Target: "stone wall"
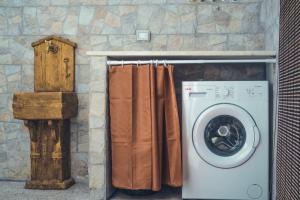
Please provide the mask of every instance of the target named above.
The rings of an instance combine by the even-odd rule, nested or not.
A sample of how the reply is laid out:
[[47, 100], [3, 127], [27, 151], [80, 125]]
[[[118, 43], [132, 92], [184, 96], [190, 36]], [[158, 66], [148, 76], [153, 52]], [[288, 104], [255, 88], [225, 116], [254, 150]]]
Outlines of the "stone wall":
[[[76, 91], [79, 97], [79, 115], [72, 120], [71, 141], [72, 163], [72, 176], [78, 181], [88, 182], [88, 160], [90, 155], [90, 168], [95, 168], [94, 172], [100, 169], [99, 173], [90, 174], [90, 186], [99, 188], [103, 182], [103, 163], [105, 158], [100, 157], [104, 144], [95, 144], [89, 140], [89, 131], [92, 137], [103, 137], [105, 130], [101, 118], [105, 108], [101, 103], [105, 95], [105, 67], [102, 71], [95, 67], [97, 63], [103, 65], [102, 61], [93, 61], [86, 54], [86, 50], [265, 50], [265, 29], [261, 19], [262, 0], [246, 0], [234, 2], [230, 0], [220, 3], [206, 3], [199, 0], [194, 2], [187, 0], [0, 0], [0, 179], [22, 180], [29, 177], [29, 144], [28, 133], [22, 121], [14, 120], [12, 116], [12, 94], [16, 92], [33, 91], [33, 50], [30, 44], [40, 38], [50, 34], [57, 34], [68, 38], [79, 44], [76, 53]], [[151, 42], [136, 42], [135, 29], [147, 29], [151, 31]], [[103, 134], [98, 134], [101, 130]]]
[[280, 0], [264, 0], [262, 4], [261, 19], [261, 21], [264, 21], [265, 25], [265, 46], [266, 50], [270, 50], [277, 51], [279, 46], [279, 28]]

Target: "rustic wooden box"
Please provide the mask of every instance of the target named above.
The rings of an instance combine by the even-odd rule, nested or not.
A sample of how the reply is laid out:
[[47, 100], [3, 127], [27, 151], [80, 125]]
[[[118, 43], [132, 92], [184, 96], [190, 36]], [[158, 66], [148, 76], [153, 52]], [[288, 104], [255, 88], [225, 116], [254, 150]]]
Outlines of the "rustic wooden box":
[[68, 119], [72, 117], [76, 116], [77, 113], [78, 101], [76, 93], [70, 92], [39, 92], [37, 93], [18, 93], [14, 94], [13, 101], [13, 112], [14, 118], [18, 119], [29, 120], [41, 120], [46, 119], [44, 120], [55, 119]]
[[77, 45], [69, 40], [67, 39], [56, 36], [48, 36], [31, 44], [34, 49], [34, 88], [36, 92], [55, 92], [59, 91], [66, 92], [74, 92], [75, 70], [74, 65], [75, 61], [74, 50]]

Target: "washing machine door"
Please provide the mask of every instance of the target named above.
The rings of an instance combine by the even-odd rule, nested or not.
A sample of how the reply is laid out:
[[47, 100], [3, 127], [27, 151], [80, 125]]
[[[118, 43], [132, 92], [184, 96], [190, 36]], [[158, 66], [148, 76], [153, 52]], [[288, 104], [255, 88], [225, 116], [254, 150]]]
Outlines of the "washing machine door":
[[194, 146], [196, 151], [200, 157], [202, 159], [210, 165], [220, 168], [231, 168], [239, 166], [246, 162], [253, 154], [259, 143], [260, 137], [259, 131], [253, 119], [247, 111], [237, 105], [229, 104], [217, 104], [208, 108], [201, 113], [194, 124], [192, 137]]

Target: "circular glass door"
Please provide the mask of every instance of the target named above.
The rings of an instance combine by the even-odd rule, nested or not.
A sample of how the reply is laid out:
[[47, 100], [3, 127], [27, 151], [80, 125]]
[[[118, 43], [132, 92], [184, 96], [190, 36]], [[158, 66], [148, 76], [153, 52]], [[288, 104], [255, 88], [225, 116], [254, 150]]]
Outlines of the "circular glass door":
[[250, 115], [244, 109], [232, 104], [218, 104], [210, 107], [200, 114], [195, 123], [193, 129], [193, 142], [195, 149], [200, 157], [206, 162], [216, 167], [223, 168], [230, 168], [238, 166], [242, 164], [248, 160], [254, 152], [259, 140], [259, 133], [255, 123]]
[[239, 120], [232, 116], [226, 115], [220, 115], [210, 120], [206, 127], [204, 131], [204, 136], [205, 142], [208, 148], [214, 153], [220, 156], [231, 156], [241, 150], [245, 142], [246, 138], [246, 133], [245, 129], [243, 125]]

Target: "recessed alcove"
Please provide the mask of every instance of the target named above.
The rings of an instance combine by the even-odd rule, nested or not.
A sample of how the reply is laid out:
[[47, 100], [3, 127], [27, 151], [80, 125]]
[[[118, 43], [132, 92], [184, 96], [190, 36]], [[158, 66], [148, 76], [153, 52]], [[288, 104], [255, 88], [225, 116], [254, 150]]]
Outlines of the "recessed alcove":
[[[214, 80], [268, 80], [270, 87], [270, 133], [276, 135], [273, 130], [275, 123], [275, 110], [277, 91], [277, 80], [276, 53], [272, 51], [133, 51], [135, 52], [127, 51], [88, 51], [87, 55], [91, 57], [90, 66], [90, 76], [91, 80], [90, 85], [89, 101], [90, 105], [89, 110], [89, 139], [90, 143], [89, 152], [89, 172], [90, 178], [89, 183], [90, 187], [95, 195], [109, 197], [114, 190], [111, 184], [111, 180], [110, 167], [111, 169], [109, 138], [109, 127], [107, 79], [107, 70], [108, 68], [107, 61], [135, 61], [156, 60], [203, 60], [209, 62], [198, 64], [175, 64], [174, 74], [179, 110], [181, 113], [181, 81]], [[223, 63], [214, 62], [214, 60], [228, 60]], [[269, 172], [271, 178], [273, 172]], [[168, 192], [161, 193], [168, 195]], [[120, 198], [126, 198], [121, 195]]]

